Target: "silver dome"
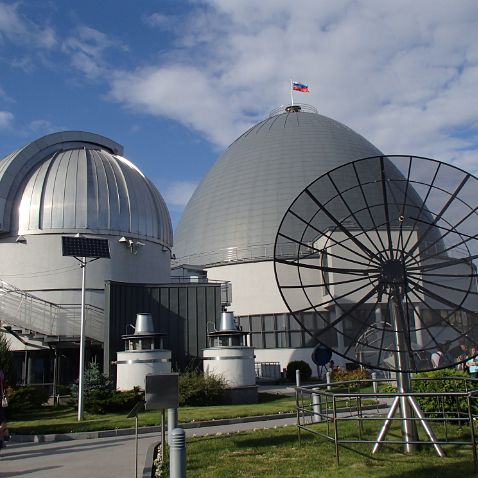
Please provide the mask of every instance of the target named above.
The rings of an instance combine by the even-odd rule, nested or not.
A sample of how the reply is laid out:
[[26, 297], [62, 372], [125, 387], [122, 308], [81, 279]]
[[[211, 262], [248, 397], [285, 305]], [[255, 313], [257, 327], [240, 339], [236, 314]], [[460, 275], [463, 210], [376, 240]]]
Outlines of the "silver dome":
[[272, 258], [274, 241], [281, 219], [293, 200], [311, 181], [330, 170], [350, 161], [370, 156], [382, 155], [380, 151], [363, 137], [339, 122], [318, 114], [301, 111], [284, 113], [270, 117], [251, 128], [234, 142], [219, 159], [191, 197], [175, 233], [175, 244], [174, 251], [179, 264], [213, 265], [238, 260], [256, 260]]
[[4, 231], [8, 224], [20, 234], [84, 231], [99, 234], [131, 235], [161, 243], [168, 247], [172, 247], [172, 231], [169, 213], [162, 197], [155, 187], [136, 166], [121, 156], [123, 147], [105, 138], [88, 133], [66, 132], [47, 136], [0, 160], [0, 201], [2, 191], [7, 199], [4, 214]]

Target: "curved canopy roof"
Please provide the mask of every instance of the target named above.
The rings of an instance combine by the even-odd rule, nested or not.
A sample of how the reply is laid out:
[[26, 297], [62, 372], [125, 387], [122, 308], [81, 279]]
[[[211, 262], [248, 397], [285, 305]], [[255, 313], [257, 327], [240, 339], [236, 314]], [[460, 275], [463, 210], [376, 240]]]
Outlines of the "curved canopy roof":
[[131, 235], [161, 243], [168, 247], [172, 247], [172, 231], [169, 213], [162, 197], [155, 187], [136, 166], [121, 156], [123, 148], [109, 139], [94, 134], [81, 132], [64, 132], [47, 136], [38, 140], [0, 160], [0, 215], [3, 219], [0, 231], [22, 234], [36, 234], [56, 232], [71, 232], [86, 231], [98, 234]]
[[344, 125], [320, 114], [301, 111], [291, 111], [272, 116], [253, 127], [236, 140], [219, 159], [198, 187], [189, 202], [175, 233], [175, 254], [180, 264], [192, 264], [213, 265], [238, 260], [269, 259], [273, 257], [273, 245], [280, 222], [285, 212], [295, 198], [311, 181], [337, 166], [360, 158], [382, 154], [378, 149], [363, 137]]

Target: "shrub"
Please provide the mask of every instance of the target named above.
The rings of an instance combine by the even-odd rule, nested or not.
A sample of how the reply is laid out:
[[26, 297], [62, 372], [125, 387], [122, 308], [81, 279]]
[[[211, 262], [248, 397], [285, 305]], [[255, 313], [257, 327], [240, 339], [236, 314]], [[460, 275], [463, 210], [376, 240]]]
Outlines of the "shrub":
[[[473, 390], [477, 385], [467, 380], [451, 380], [450, 377], [463, 377], [470, 378], [469, 373], [453, 369], [443, 369], [419, 373], [414, 376], [417, 378], [433, 378], [436, 380], [412, 380], [412, 388], [414, 392], [430, 393], [439, 392], [459, 392]], [[443, 414], [457, 417], [457, 413], [462, 416], [467, 416], [468, 407], [466, 398], [448, 397], [416, 397], [424, 413], [436, 416]], [[478, 414], [478, 405], [474, 399], [472, 402], [473, 414]]]
[[[98, 363], [94, 362], [90, 362], [84, 373], [84, 392], [85, 410], [89, 400], [104, 400], [109, 398], [113, 395], [114, 387], [110, 379], [103, 374], [100, 369]], [[78, 385], [74, 384], [71, 388], [71, 395], [74, 403], [77, 403], [78, 399]]]
[[295, 381], [296, 374], [296, 370], [299, 370], [300, 376], [301, 381], [306, 381], [311, 378], [312, 372], [311, 368], [307, 362], [303, 361], [292, 361], [287, 365], [286, 372], [286, 376], [289, 381]]
[[[354, 370], [345, 370], [338, 368], [332, 372], [331, 378], [333, 382], [351, 381], [366, 380], [371, 380], [371, 374], [367, 370], [358, 368]], [[362, 386], [366, 386], [365, 382]]]
[[43, 389], [29, 386], [13, 389], [9, 389], [7, 394], [8, 398], [8, 412], [11, 416], [18, 415], [23, 412], [40, 409], [42, 405], [48, 401], [49, 395], [47, 391]]
[[139, 400], [144, 398], [144, 395], [137, 386], [134, 389], [126, 391], [113, 391], [111, 395], [107, 397], [103, 397], [99, 395], [92, 394], [85, 402], [85, 409], [87, 412], [97, 414], [129, 412], [136, 404]]
[[12, 386], [16, 384], [16, 380], [13, 362], [13, 354], [10, 349], [8, 341], [6, 335], [2, 332], [0, 332], [0, 370], [2, 370], [5, 376], [5, 380], [8, 385]]
[[185, 405], [196, 406], [215, 405], [221, 403], [226, 385], [225, 380], [221, 377], [211, 374], [204, 374], [198, 371], [187, 371], [179, 375], [179, 406]]
[[71, 394], [71, 385], [57, 384], [56, 387], [56, 394], [62, 396], [66, 396]]

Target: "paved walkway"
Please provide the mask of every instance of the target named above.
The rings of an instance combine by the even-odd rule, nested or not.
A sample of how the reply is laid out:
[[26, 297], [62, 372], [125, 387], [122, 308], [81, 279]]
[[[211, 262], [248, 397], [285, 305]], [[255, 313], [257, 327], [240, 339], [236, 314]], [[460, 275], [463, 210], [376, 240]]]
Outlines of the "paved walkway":
[[[135, 460], [135, 440], [134, 436], [91, 439], [86, 439], [47, 443], [10, 443], [5, 450], [0, 451], [0, 478], [20, 477], [37, 478], [135, 478], [134, 466]], [[185, 435], [189, 437], [196, 436], [215, 435], [223, 433], [232, 433], [240, 431], [278, 427], [296, 424], [296, 417], [282, 419], [187, 429]], [[161, 436], [157, 433], [139, 435], [138, 444], [138, 477], [141, 477], [147, 451], [150, 445], [160, 442]]]

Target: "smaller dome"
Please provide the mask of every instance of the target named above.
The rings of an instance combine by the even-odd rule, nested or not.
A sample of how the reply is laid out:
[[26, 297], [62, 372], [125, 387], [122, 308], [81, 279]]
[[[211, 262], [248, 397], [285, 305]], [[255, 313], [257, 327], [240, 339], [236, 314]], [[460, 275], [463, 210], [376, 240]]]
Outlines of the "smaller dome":
[[[18, 227], [18, 234], [34, 234], [82, 231], [99, 234], [129, 235], [161, 243], [169, 248], [172, 246], [172, 228], [169, 213], [162, 197], [156, 188], [135, 165], [120, 155], [122, 151], [121, 145], [113, 149], [111, 140], [98, 141], [98, 136], [94, 134], [94, 141], [88, 141], [88, 133], [82, 133], [79, 137], [75, 132], [61, 133], [63, 141], [50, 144], [40, 152], [35, 151], [33, 165], [32, 158], [19, 158], [26, 148], [10, 155], [0, 162], [8, 161], [10, 165], [22, 160], [30, 166], [28, 172], [24, 173], [22, 183], [13, 199], [13, 224]], [[52, 135], [36, 141], [44, 145]]]

